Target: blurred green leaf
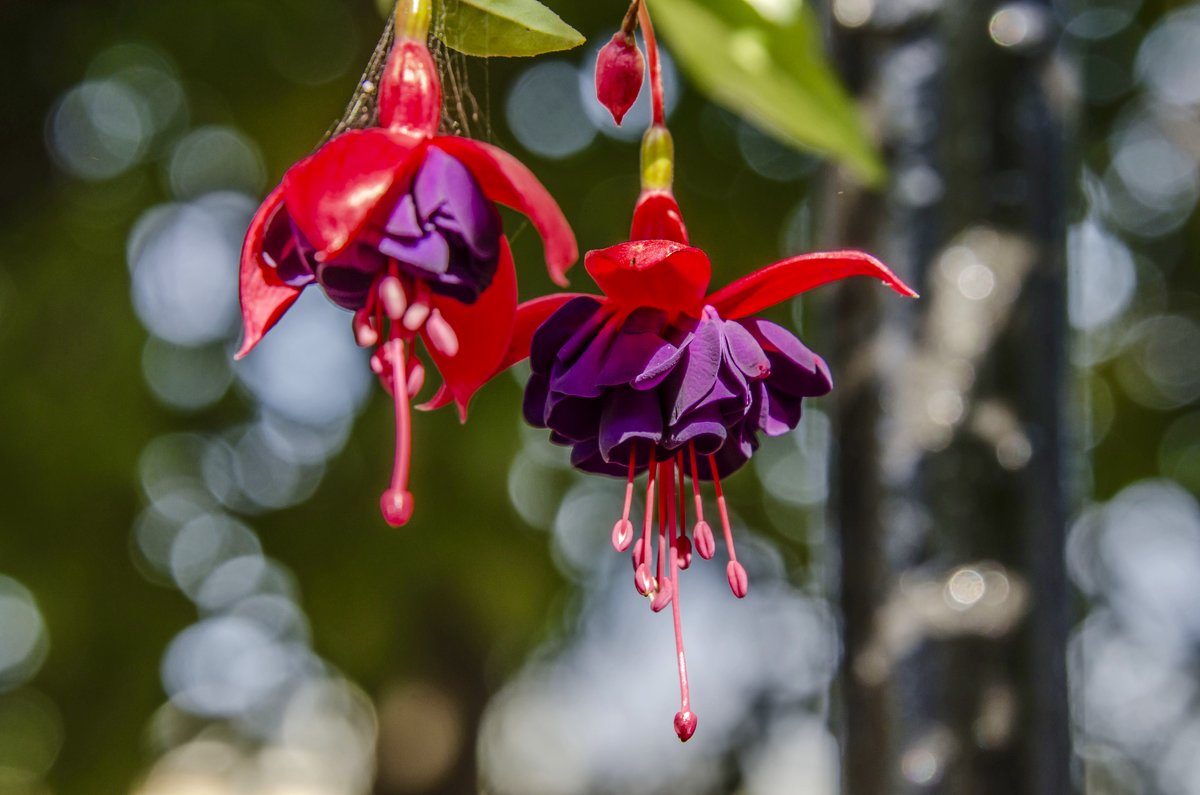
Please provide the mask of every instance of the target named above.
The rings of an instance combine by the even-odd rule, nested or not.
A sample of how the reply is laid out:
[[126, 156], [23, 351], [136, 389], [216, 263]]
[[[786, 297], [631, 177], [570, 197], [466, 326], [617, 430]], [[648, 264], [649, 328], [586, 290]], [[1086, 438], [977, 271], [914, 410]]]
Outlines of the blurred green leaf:
[[498, 56], [530, 56], [572, 49], [584, 43], [585, 38], [550, 9], [536, 0], [439, 0], [433, 33], [451, 48], [468, 55], [485, 57]]
[[882, 161], [867, 135], [857, 109], [825, 59], [817, 23], [807, 3], [796, 3], [792, 12], [768, 21], [744, 0], [653, 0], [651, 7], [680, 63], [699, 87], [714, 100], [787, 143], [836, 157], [867, 184], [878, 185], [886, 175]]

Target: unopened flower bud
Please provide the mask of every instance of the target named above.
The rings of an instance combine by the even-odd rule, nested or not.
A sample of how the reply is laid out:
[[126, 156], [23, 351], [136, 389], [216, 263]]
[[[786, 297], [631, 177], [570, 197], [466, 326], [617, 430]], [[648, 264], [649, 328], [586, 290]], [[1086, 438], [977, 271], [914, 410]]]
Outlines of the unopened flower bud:
[[597, 58], [595, 77], [597, 100], [609, 110], [616, 124], [620, 125], [624, 116], [635, 102], [640, 92], [644, 76], [644, 58], [632, 34], [619, 30], [601, 50]]

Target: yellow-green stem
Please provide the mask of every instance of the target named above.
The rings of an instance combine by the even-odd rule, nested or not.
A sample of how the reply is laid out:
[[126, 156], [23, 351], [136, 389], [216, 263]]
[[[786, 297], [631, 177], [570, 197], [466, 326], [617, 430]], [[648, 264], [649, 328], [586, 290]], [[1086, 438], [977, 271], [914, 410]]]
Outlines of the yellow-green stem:
[[657, 124], [651, 126], [644, 135], [641, 148], [641, 182], [643, 190], [670, 190], [673, 180], [674, 149], [672, 136], [666, 127]]
[[397, 37], [424, 41], [427, 37], [431, 23], [432, 11], [432, 0], [398, 0], [395, 10], [395, 28]]

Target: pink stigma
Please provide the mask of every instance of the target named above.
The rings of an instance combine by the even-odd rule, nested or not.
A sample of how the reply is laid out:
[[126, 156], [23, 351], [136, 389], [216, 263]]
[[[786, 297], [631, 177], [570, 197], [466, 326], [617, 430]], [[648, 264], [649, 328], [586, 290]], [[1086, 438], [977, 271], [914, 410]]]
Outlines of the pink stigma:
[[689, 710], [677, 712], [674, 721], [675, 731], [681, 741], [686, 742], [694, 735], [697, 725], [697, 718], [695, 714]]

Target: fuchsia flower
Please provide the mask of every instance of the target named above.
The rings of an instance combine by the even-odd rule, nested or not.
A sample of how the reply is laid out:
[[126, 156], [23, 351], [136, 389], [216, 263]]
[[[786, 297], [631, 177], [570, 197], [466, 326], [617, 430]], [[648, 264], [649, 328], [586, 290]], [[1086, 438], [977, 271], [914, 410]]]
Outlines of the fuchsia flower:
[[[690, 566], [693, 548], [704, 560], [714, 557], [716, 542], [705, 515], [700, 483], [711, 480], [728, 559], [726, 572], [731, 591], [741, 599], [748, 591], [747, 573], [737, 558], [721, 481], [748, 461], [758, 447], [760, 434], [776, 437], [797, 427], [804, 398], [826, 394], [833, 386], [827, 365], [786, 329], [754, 314], [825, 283], [857, 275], [877, 278], [903, 296], [916, 294], [874, 257], [858, 251], [815, 253], [785, 259], [710, 293], [711, 264], [703, 250], [690, 246], [681, 214], [671, 192], [674, 148], [663, 122], [661, 87], [653, 32], [644, 2], [639, 13], [650, 61], [654, 124], [643, 139], [643, 191], [635, 209], [630, 241], [585, 255], [585, 267], [604, 295], [559, 295], [520, 307], [518, 343], [532, 326], [528, 349], [510, 351], [509, 361], [529, 353], [532, 374], [525, 391], [524, 414], [530, 425], [549, 428], [551, 441], [572, 447], [571, 463], [583, 471], [626, 478], [624, 508], [611, 533], [617, 551], [632, 549], [635, 586], [656, 611], [672, 606], [682, 702], [674, 727], [684, 742], [696, 731], [696, 715], [691, 711], [680, 617], [679, 571]], [[647, 472], [641, 535], [635, 544], [631, 510], [635, 477]], [[695, 521], [689, 540], [687, 529], [688, 478]]]
[[414, 506], [407, 486], [410, 458], [410, 400], [421, 389], [426, 371], [414, 348], [417, 336], [445, 383], [425, 408], [455, 402], [464, 422], [470, 397], [499, 366], [514, 336], [517, 296], [515, 268], [494, 201], [527, 215], [543, 240], [550, 276], [561, 285], [578, 254], [575, 238], [555, 201], [527, 168], [502, 150], [467, 138], [436, 135], [441, 113], [441, 94], [436, 68], [426, 46], [430, 1], [408, 0], [397, 7], [397, 36], [379, 84], [379, 126], [343, 133], [291, 168], [254, 216], [243, 247], [240, 280], [244, 335], [238, 358], [246, 355], [309, 285], [319, 285], [334, 303], [354, 312], [353, 328], [360, 346], [376, 348], [370, 364], [394, 400], [397, 426], [395, 463], [391, 483], [381, 499], [382, 514], [393, 527], [405, 524]]

